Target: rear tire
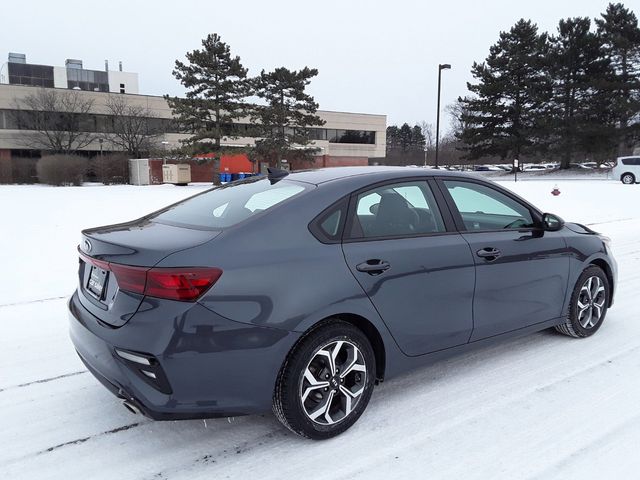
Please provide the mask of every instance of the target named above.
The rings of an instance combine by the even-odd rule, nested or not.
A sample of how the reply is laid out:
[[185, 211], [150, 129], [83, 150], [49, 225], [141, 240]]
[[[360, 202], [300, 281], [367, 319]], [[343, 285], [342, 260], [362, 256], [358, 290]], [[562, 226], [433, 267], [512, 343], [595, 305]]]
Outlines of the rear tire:
[[604, 271], [599, 266], [591, 265], [584, 270], [576, 282], [570, 301], [569, 314], [564, 323], [554, 327], [559, 332], [575, 338], [582, 338], [591, 336], [601, 327], [607, 312], [610, 296], [610, 287], [608, 279]]
[[624, 173], [621, 177], [621, 181], [622, 183], [627, 185], [636, 183], [636, 179], [634, 174], [630, 173]]
[[300, 340], [284, 362], [276, 382], [273, 401], [273, 411], [280, 422], [294, 433], [315, 440], [327, 439], [340, 434], [352, 426], [364, 411], [371, 397], [376, 376], [375, 355], [370, 343], [363, 332], [351, 324], [340, 320], [329, 320], [311, 331]]

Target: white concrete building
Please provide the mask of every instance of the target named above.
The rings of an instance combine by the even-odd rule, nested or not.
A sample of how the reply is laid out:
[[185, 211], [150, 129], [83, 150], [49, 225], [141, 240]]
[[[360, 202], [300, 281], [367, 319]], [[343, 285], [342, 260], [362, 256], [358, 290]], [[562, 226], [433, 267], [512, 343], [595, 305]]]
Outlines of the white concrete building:
[[27, 63], [26, 55], [17, 53], [9, 53], [7, 62], [0, 67], [0, 84], [36, 86], [51, 88], [59, 88], [101, 92], [139, 94], [138, 73], [122, 71], [122, 63], [119, 62], [119, 70], [109, 70], [108, 61], [105, 61], [105, 70], [84, 69], [82, 60], [72, 59], [67, 59], [64, 66], [52, 66]]
[[[129, 104], [143, 107], [148, 112], [155, 131], [161, 132], [157, 141], [167, 151], [176, 148], [188, 134], [181, 132], [166, 101], [163, 97], [138, 94], [138, 73], [109, 70], [107, 63], [103, 71], [85, 69], [81, 60], [68, 59], [63, 67], [28, 64], [23, 54], [9, 54], [9, 61], [0, 68], [0, 160], [9, 161], [13, 157], [39, 157], [41, 153], [28, 139], [34, 133], [28, 122], [20, 122], [20, 116], [29, 115], [29, 108], [23, 100], [34, 93], [35, 87], [57, 89], [72, 89], [93, 102], [92, 111], [79, 120], [85, 131], [96, 135], [90, 143], [82, 148], [89, 157], [101, 152], [118, 151], [119, 147], [108, 141], [109, 128], [113, 128], [112, 118], [106, 106], [111, 95], [122, 95]], [[316, 114], [326, 122], [323, 126], [310, 128], [312, 141], [319, 151], [316, 166], [349, 165], [366, 165], [369, 158], [386, 156], [386, 115], [325, 111], [319, 110]], [[256, 139], [250, 135], [251, 129], [250, 119], [244, 118], [224, 127], [231, 133], [221, 142], [226, 146], [244, 147], [253, 145]]]

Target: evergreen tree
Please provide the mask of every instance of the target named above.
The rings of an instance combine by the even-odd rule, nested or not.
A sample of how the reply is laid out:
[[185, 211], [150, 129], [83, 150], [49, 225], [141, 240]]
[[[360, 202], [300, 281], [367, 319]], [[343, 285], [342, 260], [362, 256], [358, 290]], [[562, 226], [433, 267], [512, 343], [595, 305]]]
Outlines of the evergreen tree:
[[610, 80], [611, 112], [619, 128], [617, 140], [622, 148], [630, 147], [633, 139], [640, 137], [640, 85], [640, 30], [636, 15], [620, 3], [610, 3], [601, 19], [596, 19], [597, 30], [602, 40], [605, 52], [610, 61]]
[[399, 129], [396, 125], [392, 125], [387, 127], [386, 132], [386, 146], [387, 152], [397, 149], [399, 144]]
[[540, 120], [543, 111], [550, 94], [550, 83], [543, 69], [545, 58], [548, 52], [548, 40], [546, 34], [539, 34], [537, 26], [530, 21], [520, 20], [507, 32], [501, 32], [497, 43], [490, 48], [490, 52], [484, 63], [473, 63], [472, 74], [477, 83], [469, 83], [468, 88], [475, 96], [465, 98], [461, 109], [464, 113], [461, 122], [465, 127], [460, 136], [468, 151], [467, 157], [474, 159], [486, 156], [498, 156], [502, 158], [519, 158], [523, 155], [538, 153], [544, 145], [542, 140], [546, 135]]
[[[187, 63], [176, 60], [173, 74], [187, 90], [185, 98], [164, 96], [182, 130], [190, 134], [190, 137], [182, 141], [192, 152], [203, 152], [213, 150], [217, 153], [221, 152], [221, 140], [224, 135], [233, 138], [233, 130], [229, 128], [233, 121], [242, 116], [246, 111], [245, 99], [250, 93], [247, 72], [238, 56], [232, 57], [229, 46], [216, 34], [209, 34], [202, 42], [202, 49], [196, 49], [186, 54]], [[214, 158], [214, 175], [219, 171], [219, 158]]]
[[420, 151], [424, 151], [426, 143], [426, 139], [424, 134], [420, 125], [413, 125], [411, 132], [411, 148]]
[[553, 93], [547, 112], [546, 121], [550, 131], [550, 151], [560, 154], [561, 168], [569, 168], [571, 162], [576, 154], [589, 155], [597, 159], [611, 149], [611, 123], [609, 111], [602, 103], [607, 101], [604, 85], [609, 63], [603, 56], [599, 38], [590, 31], [591, 23], [589, 18], [578, 17], [559, 21], [557, 36], [551, 37], [551, 47], [548, 58], [549, 73], [553, 81]]
[[403, 155], [412, 152], [420, 152], [424, 151], [427, 140], [423, 131], [423, 127], [417, 124], [412, 127], [406, 122], [400, 127], [393, 125], [387, 127], [387, 152]]
[[283, 159], [309, 159], [318, 149], [312, 147], [309, 127], [324, 125], [324, 121], [316, 115], [318, 105], [312, 96], [305, 92], [312, 78], [318, 74], [318, 70], [306, 67], [298, 71], [291, 71], [284, 67], [280, 67], [271, 72], [262, 71], [259, 77], [253, 80], [256, 95], [267, 103], [254, 107], [252, 117], [261, 138], [257, 140], [252, 154], [252, 158], [264, 160], [281, 168]]
[[404, 123], [399, 130], [398, 146], [403, 153], [407, 152], [411, 149], [412, 145], [412, 128], [407, 124], [409, 123]]

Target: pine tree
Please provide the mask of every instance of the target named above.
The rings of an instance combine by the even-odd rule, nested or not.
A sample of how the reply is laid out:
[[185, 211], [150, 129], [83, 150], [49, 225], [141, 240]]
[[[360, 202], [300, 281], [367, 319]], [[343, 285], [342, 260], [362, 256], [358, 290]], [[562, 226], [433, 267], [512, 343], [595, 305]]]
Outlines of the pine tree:
[[[204, 152], [213, 150], [217, 153], [221, 153], [221, 141], [224, 135], [234, 139], [232, 126], [233, 121], [241, 117], [246, 111], [245, 98], [251, 93], [247, 79], [247, 70], [243, 67], [239, 56], [232, 57], [229, 45], [223, 42], [218, 34], [209, 34], [202, 42], [202, 49], [196, 49], [186, 54], [187, 63], [176, 60], [173, 74], [187, 90], [185, 98], [165, 96], [181, 129], [192, 135], [181, 142], [192, 152]], [[214, 160], [214, 175], [219, 171], [219, 157]]]
[[397, 149], [399, 145], [399, 128], [395, 125], [389, 125], [386, 130], [386, 149], [388, 153]]
[[426, 143], [426, 139], [424, 134], [420, 125], [413, 125], [411, 132], [411, 146], [413, 150], [420, 151], [424, 151]]
[[407, 122], [400, 127], [399, 132], [398, 145], [402, 153], [406, 153], [411, 149], [412, 145], [412, 129]]
[[472, 74], [477, 83], [468, 85], [469, 90], [476, 95], [464, 98], [461, 110], [464, 112], [461, 122], [466, 127], [459, 137], [466, 146], [468, 158], [475, 159], [485, 156], [498, 156], [502, 158], [519, 158], [523, 155], [535, 154], [543, 148], [543, 140], [546, 134], [539, 120], [550, 94], [550, 83], [542, 67], [548, 51], [548, 40], [546, 34], [539, 34], [537, 26], [530, 21], [520, 20], [507, 32], [501, 32], [497, 43], [490, 48], [490, 52], [484, 63], [473, 63]]
[[550, 38], [551, 47], [548, 57], [548, 70], [553, 82], [553, 94], [547, 110], [546, 121], [551, 133], [549, 142], [551, 151], [560, 155], [561, 168], [568, 168], [576, 155], [588, 155], [598, 159], [611, 150], [611, 122], [607, 108], [603, 108], [602, 102], [607, 102], [604, 86], [609, 63], [603, 55], [599, 38], [590, 31], [591, 25], [590, 18], [578, 17], [559, 21], [558, 34]]
[[265, 101], [265, 104], [254, 107], [252, 117], [261, 138], [257, 140], [252, 154], [252, 158], [265, 160], [281, 169], [283, 159], [310, 159], [317, 149], [311, 146], [310, 132], [309, 127], [324, 125], [324, 121], [316, 115], [318, 105], [312, 96], [305, 92], [312, 78], [318, 74], [318, 70], [306, 67], [298, 71], [292, 71], [284, 67], [280, 67], [271, 72], [262, 71], [259, 77], [253, 80], [256, 95]]
[[596, 19], [597, 31], [603, 42], [605, 52], [610, 61], [610, 94], [612, 101], [610, 108], [614, 118], [619, 128], [616, 140], [624, 150], [630, 148], [633, 138], [640, 138], [640, 92], [640, 30], [636, 15], [620, 3], [610, 3], [601, 19]]

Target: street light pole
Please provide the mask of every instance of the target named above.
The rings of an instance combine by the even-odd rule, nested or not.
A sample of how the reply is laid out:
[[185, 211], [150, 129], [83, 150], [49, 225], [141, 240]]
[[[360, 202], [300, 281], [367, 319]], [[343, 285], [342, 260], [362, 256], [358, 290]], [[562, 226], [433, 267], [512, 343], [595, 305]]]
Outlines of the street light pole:
[[442, 70], [451, 68], [451, 64], [439, 64], [438, 69], [438, 82], [437, 105], [437, 110], [436, 133], [435, 160], [435, 168], [438, 169], [439, 147], [439, 134], [440, 112], [440, 105], [441, 83], [441, 74]]
[[98, 139], [100, 150], [100, 166], [101, 180], [103, 184], [105, 180], [104, 164], [103, 159], [103, 140], [104, 139], [100, 138]]
[[169, 144], [169, 142], [167, 141], [162, 141], [161, 143], [163, 146], [163, 153], [164, 151], [163, 160], [163, 165], [165, 165], [167, 160], [167, 148]]

